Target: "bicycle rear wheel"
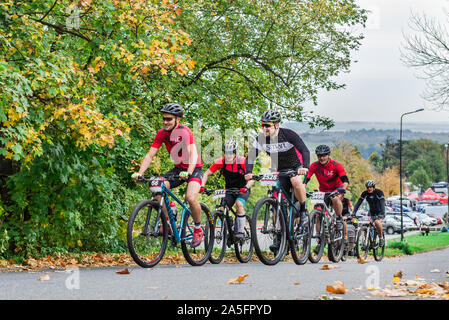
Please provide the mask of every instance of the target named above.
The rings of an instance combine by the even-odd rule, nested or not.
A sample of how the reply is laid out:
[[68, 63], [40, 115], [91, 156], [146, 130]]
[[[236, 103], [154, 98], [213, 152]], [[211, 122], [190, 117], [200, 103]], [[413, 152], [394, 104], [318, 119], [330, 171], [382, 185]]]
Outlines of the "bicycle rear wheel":
[[[385, 245], [385, 236], [383, 232], [382, 237], [380, 237], [376, 229], [374, 235], [373, 254], [375, 261], [381, 261], [384, 255]], [[379, 240], [382, 239], [383, 239], [384, 243], [384, 245], [382, 246], [380, 246]]]
[[[309, 261], [313, 263], [318, 263], [320, 260], [323, 254], [325, 243], [325, 233], [324, 229], [325, 225], [324, 220], [324, 210], [313, 210], [310, 215], [310, 233], [311, 233], [309, 249]], [[317, 231], [317, 226], [319, 227]]]
[[366, 259], [368, 254], [369, 247], [368, 230], [365, 226], [359, 230], [357, 237], [356, 244], [356, 254], [358, 259]]
[[267, 265], [276, 265], [284, 255], [286, 243], [286, 229], [285, 220], [283, 217], [281, 212], [279, 212], [280, 216], [276, 220], [276, 200], [271, 197], [266, 197], [261, 199], [257, 202], [253, 212], [252, 221], [252, 239], [255, 251], [260, 261]]
[[224, 218], [223, 211], [217, 210], [212, 213], [212, 215], [214, 218], [214, 239], [213, 246], [209, 260], [213, 264], [217, 264], [222, 261], [226, 251], [226, 243], [228, 235], [227, 234], [227, 224]]
[[300, 221], [300, 224], [296, 223], [294, 218], [292, 218], [290, 223], [291, 225], [289, 229], [291, 232], [289, 241], [292, 257], [295, 263], [299, 265], [304, 265], [307, 261], [309, 256], [310, 246], [310, 218], [307, 213], [307, 222], [303, 225]]
[[244, 230], [244, 234], [242, 239], [238, 240], [234, 243], [234, 248], [237, 259], [242, 263], [247, 263], [251, 259], [253, 252], [253, 244], [251, 234], [252, 236], [251, 219], [247, 214], [246, 216]]
[[206, 205], [201, 203], [202, 217], [201, 227], [203, 230], [203, 238], [202, 243], [198, 246], [193, 248], [191, 245], [194, 231], [194, 221], [192, 215], [187, 212], [185, 212], [183, 225], [181, 235], [181, 246], [183, 254], [188, 263], [194, 266], [200, 266], [206, 263], [210, 257], [214, 242], [214, 230], [213, 219], [209, 209]]
[[158, 264], [164, 255], [167, 246], [168, 238], [168, 225], [165, 217], [160, 207], [158, 202], [150, 200], [145, 200], [136, 205], [129, 218], [127, 228], [127, 242], [129, 251], [134, 261], [140, 266], [145, 268], [149, 268]]

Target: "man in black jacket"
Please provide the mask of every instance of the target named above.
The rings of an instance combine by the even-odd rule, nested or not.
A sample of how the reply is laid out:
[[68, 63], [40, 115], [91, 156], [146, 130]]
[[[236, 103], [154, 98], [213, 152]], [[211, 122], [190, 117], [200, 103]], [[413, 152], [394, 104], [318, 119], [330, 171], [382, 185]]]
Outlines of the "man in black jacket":
[[380, 238], [380, 246], [384, 246], [383, 239], [382, 220], [385, 215], [385, 197], [383, 191], [375, 188], [375, 180], [367, 180], [365, 184], [367, 190], [362, 193], [354, 208], [353, 216], [355, 215], [358, 209], [364, 200], [367, 200], [369, 207], [369, 213], [370, 219], [374, 219], [374, 223], [378, 231]]

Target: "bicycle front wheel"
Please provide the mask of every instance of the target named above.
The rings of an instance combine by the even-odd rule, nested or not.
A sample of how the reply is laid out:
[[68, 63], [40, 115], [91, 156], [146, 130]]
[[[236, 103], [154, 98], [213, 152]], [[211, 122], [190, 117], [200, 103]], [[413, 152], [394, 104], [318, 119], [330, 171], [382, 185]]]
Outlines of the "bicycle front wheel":
[[368, 254], [369, 247], [368, 230], [365, 226], [359, 230], [357, 237], [356, 244], [356, 254], [358, 259], [366, 259]]
[[222, 261], [226, 251], [227, 239], [227, 225], [222, 211], [218, 210], [212, 213], [214, 220], [214, 233], [215, 231], [213, 246], [209, 260], [213, 264], [218, 264]]
[[203, 231], [203, 236], [201, 244], [193, 248], [191, 244], [194, 233], [194, 221], [192, 215], [187, 212], [185, 212], [183, 225], [181, 235], [181, 246], [183, 254], [188, 263], [194, 266], [200, 266], [205, 264], [210, 257], [214, 242], [214, 230], [213, 219], [209, 209], [205, 204], [201, 203], [202, 217], [201, 227]]
[[[383, 259], [385, 247], [385, 237], [384, 233], [383, 233], [381, 238], [379, 234], [376, 229], [374, 236], [373, 253], [373, 254], [375, 261], [380, 261]], [[380, 239], [383, 239], [384, 244], [382, 245], [384, 246], [380, 246]]]
[[328, 254], [329, 260], [334, 262], [337, 263], [339, 262], [344, 252], [345, 246], [344, 236], [344, 232], [343, 228], [340, 230], [338, 230], [335, 223], [332, 223], [329, 228], [329, 237]]
[[323, 255], [325, 243], [325, 233], [324, 226], [325, 228], [324, 215], [324, 210], [313, 210], [310, 215], [310, 230], [309, 261], [313, 263], [318, 263]]
[[286, 243], [286, 229], [285, 220], [283, 217], [281, 212], [277, 213], [276, 209], [277, 201], [269, 196], [261, 199], [257, 202], [253, 212], [252, 221], [252, 237], [254, 248], [259, 259], [263, 263], [267, 265], [276, 265], [284, 255]]
[[253, 252], [253, 244], [251, 235], [252, 235], [251, 221], [250, 216], [246, 215], [243, 237], [235, 242], [234, 247], [236, 256], [240, 263], [247, 263], [251, 259]]
[[309, 256], [310, 246], [310, 218], [307, 212], [307, 218], [305, 223], [300, 221], [299, 224], [292, 217], [290, 224], [291, 224], [290, 228], [291, 232], [289, 241], [292, 257], [295, 263], [299, 265], [304, 265], [307, 261]]
[[158, 202], [150, 200], [145, 200], [136, 205], [129, 218], [127, 228], [127, 242], [129, 251], [134, 261], [140, 266], [145, 268], [149, 268], [158, 264], [164, 255], [167, 246], [168, 238], [168, 224]]

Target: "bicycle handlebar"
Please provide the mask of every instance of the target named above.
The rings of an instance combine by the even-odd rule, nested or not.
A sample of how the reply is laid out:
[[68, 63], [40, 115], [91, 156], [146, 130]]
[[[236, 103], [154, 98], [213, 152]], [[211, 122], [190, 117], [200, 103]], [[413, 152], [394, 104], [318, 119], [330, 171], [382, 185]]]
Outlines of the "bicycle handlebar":
[[[298, 173], [296, 170], [288, 169], [287, 170], [283, 170], [276, 172], [268, 173], [271, 174], [276, 175], [279, 177], [285, 177], [290, 178], [298, 175]], [[253, 180], [260, 181], [263, 177], [266, 174], [253, 174], [253, 177], [250, 179]]]
[[240, 189], [242, 188], [230, 188], [228, 189], [214, 189], [216, 190], [210, 189], [204, 189], [203, 193], [207, 195], [212, 195], [217, 190], [226, 190], [226, 193], [235, 194], [240, 194]]
[[179, 179], [180, 177], [179, 175], [171, 174], [170, 174], [163, 176], [156, 173], [153, 174], [149, 176], [139, 176], [137, 180], [137, 182], [140, 182], [145, 183], [150, 182], [151, 178], [160, 177], [160, 178], [164, 178], [164, 180], [167, 180], [168, 178], [173, 179]]

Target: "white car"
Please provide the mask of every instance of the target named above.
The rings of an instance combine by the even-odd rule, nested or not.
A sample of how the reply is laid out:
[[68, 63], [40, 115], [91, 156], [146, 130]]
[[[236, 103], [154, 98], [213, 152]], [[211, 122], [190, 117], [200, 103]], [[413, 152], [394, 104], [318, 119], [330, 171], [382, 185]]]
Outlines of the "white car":
[[426, 214], [422, 213], [418, 213], [417, 216], [419, 221], [426, 226], [430, 226], [437, 225], [437, 219], [431, 217]]
[[[393, 234], [396, 232], [401, 232], [401, 221], [400, 216], [387, 214], [383, 220], [382, 222], [382, 226], [384, 230], [385, 230], [387, 234]], [[404, 232], [412, 229], [416, 226], [415, 225], [412, 220], [404, 216], [403, 219], [403, 224]]]

